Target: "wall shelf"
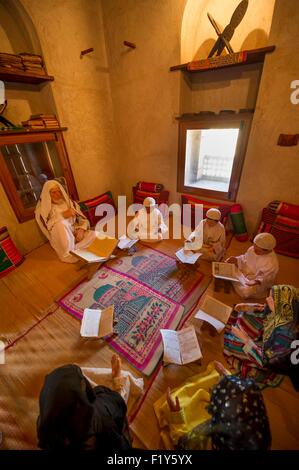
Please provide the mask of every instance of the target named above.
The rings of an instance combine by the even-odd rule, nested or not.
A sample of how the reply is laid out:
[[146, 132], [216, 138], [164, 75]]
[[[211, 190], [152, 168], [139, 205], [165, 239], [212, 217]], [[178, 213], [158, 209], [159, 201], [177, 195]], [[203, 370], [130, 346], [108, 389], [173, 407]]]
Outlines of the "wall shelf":
[[53, 76], [45, 75], [33, 74], [23, 71], [16, 71], [18, 72], [8, 70], [4, 67], [0, 67], [0, 80], [8, 82], [12, 82], [30, 84], [40, 84], [46, 82], [55, 80]]
[[[10, 135], [24, 135], [40, 133], [49, 133], [62, 132], [67, 130], [67, 127], [61, 127], [57, 128], [53, 128], [33, 129], [20, 129], [12, 130], [0, 131], [0, 139], [2, 137], [1, 136]], [[1, 140], [0, 143], [1, 145]]]
[[[189, 74], [199, 73], [231, 67], [238, 67], [249, 64], [258, 63], [264, 63], [265, 55], [274, 51], [276, 46], [269, 46], [264, 48], [249, 50], [223, 56], [213, 57], [208, 59], [198, 60], [170, 67], [170, 71], [180, 70]], [[240, 58], [236, 58], [239, 54]]]

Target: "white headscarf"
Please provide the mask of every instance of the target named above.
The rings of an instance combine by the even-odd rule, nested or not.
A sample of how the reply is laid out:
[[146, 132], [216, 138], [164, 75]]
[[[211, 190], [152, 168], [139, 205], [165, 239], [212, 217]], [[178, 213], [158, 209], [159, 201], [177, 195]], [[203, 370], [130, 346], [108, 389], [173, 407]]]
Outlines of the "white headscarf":
[[73, 207], [73, 204], [62, 185], [58, 182], [54, 180], [50, 180], [45, 183], [42, 190], [40, 197], [35, 210], [35, 216], [38, 224], [45, 236], [49, 239], [49, 235], [47, 227], [47, 223], [52, 207], [52, 201], [50, 191], [55, 188], [59, 188], [61, 192], [64, 199], [69, 207]]

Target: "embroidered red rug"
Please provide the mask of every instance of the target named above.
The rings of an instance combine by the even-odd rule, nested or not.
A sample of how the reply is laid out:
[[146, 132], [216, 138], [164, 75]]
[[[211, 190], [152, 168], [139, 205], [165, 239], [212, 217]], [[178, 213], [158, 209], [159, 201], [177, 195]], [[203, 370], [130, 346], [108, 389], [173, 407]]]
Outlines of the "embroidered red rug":
[[155, 249], [142, 247], [134, 256], [113, 260], [101, 268], [91, 280], [82, 282], [58, 301], [59, 305], [69, 313], [81, 320], [85, 308], [104, 308], [113, 304], [117, 323], [115, 336], [106, 339], [110, 346], [123, 356], [135, 367], [146, 375], [150, 375], [158, 363], [163, 351], [160, 328], [176, 329], [182, 318], [190, 313], [209, 282], [209, 278], [195, 269], [188, 267], [179, 270], [175, 259]]

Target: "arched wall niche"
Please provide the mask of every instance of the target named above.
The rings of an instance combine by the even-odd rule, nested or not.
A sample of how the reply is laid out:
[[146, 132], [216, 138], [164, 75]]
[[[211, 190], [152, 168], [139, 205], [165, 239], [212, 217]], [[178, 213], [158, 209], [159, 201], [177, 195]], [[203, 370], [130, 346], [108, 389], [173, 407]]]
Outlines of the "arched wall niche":
[[[193, 60], [207, 57], [217, 37], [216, 33], [207, 16], [208, 11], [222, 29], [229, 23], [232, 15], [241, 0], [187, 0], [183, 16], [181, 31], [181, 63], [189, 62]], [[271, 26], [275, 0], [249, 0], [249, 4], [245, 15], [241, 23], [236, 29], [233, 37], [231, 41], [231, 45], [236, 52], [241, 50], [254, 49], [267, 46], [268, 38]]]
[[[26, 52], [43, 55], [41, 45], [34, 25], [30, 17], [19, 0], [0, 0], [0, 51], [15, 54]], [[50, 83], [39, 85], [40, 86], [7, 82], [5, 84], [5, 96], [8, 102], [8, 105], [5, 111], [5, 117], [15, 124], [20, 124], [22, 120], [27, 120], [31, 114], [44, 113], [57, 113], [52, 91]]]

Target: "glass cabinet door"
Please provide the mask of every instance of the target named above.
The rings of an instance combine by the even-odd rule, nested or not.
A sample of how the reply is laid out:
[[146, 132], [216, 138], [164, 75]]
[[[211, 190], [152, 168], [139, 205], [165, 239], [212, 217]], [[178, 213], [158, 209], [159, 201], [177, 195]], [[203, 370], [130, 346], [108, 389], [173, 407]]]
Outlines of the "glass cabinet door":
[[16, 188], [18, 194], [25, 208], [35, 207], [40, 195], [42, 187], [45, 181], [58, 177], [63, 176], [62, 170], [55, 145], [51, 142], [39, 142], [5, 145], [1, 147], [1, 151]]
[[57, 133], [45, 133], [40, 135], [36, 134], [12, 136], [0, 136], [0, 172], [1, 180], [9, 200], [20, 222], [33, 218], [36, 205], [39, 199], [43, 184], [47, 181], [59, 177], [59, 181], [66, 185], [72, 198], [76, 198], [77, 194], [62, 135]]

